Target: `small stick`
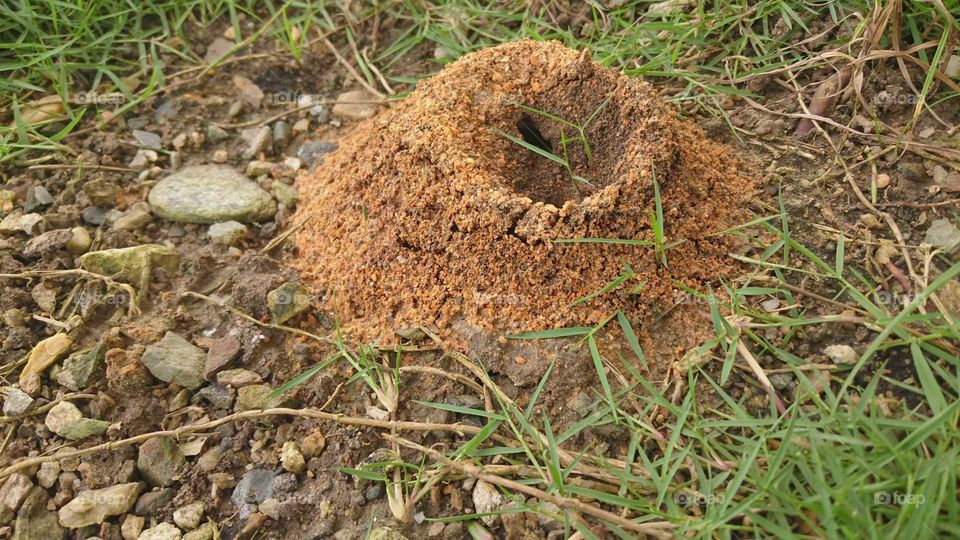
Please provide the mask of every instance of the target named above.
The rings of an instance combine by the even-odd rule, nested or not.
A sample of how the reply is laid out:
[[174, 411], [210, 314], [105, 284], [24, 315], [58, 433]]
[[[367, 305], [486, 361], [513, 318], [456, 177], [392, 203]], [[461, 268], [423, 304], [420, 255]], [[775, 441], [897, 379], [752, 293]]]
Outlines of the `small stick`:
[[265, 246], [260, 250], [260, 254], [266, 254], [272, 250], [285, 240], [293, 233], [302, 227], [314, 216], [315, 212], [312, 212], [303, 218], [296, 224], [273, 239]]
[[456, 433], [460, 435], [474, 435], [480, 432], [482, 428], [465, 424], [449, 424], [403, 421], [378, 420], [371, 418], [353, 417], [311, 409], [271, 408], [259, 410], [249, 410], [228, 415], [216, 420], [185, 426], [170, 430], [162, 430], [138, 435], [78, 450], [51, 455], [27, 458], [0, 471], [0, 480], [16, 472], [48, 462], [100, 452], [108, 451], [138, 443], [160, 436], [167, 436], [175, 438], [191, 433], [208, 430], [229, 422], [272, 416], [290, 416], [326, 420], [345, 425], [403, 431], [443, 431]]
[[482, 394], [483, 392], [483, 387], [474, 381], [462, 375], [454, 373], [450, 373], [434, 367], [417, 365], [404, 366], [399, 368], [400, 373], [425, 373], [444, 377], [467, 386], [476, 392]]
[[[360, 55], [366, 62], [370, 70], [374, 73], [389, 95], [392, 96], [396, 94], [395, 90], [391, 87], [383, 74], [369, 58], [367, 54], [367, 49], [366, 47]], [[354, 46], [355, 53], [356, 52], [355, 45]]]
[[920, 209], [956, 205], [960, 204], [960, 199], [950, 199], [942, 201], [926, 203], [921, 203], [905, 201], [881, 203], [876, 206], [885, 207], [904, 207]]
[[117, 172], [139, 172], [133, 168], [109, 166], [95, 165], [57, 164], [39, 164], [37, 165], [32, 165], [27, 167], [27, 170], [73, 170], [77, 169], [94, 170]]
[[45, 413], [61, 402], [85, 399], [96, 399], [98, 396], [94, 394], [72, 393], [50, 402], [20, 415], [12, 416], [0, 416], [0, 424], [10, 422], [21, 420], [33, 416]]
[[756, 376], [763, 387], [772, 397], [780, 414], [785, 414], [786, 410], [784, 405], [777, 394], [763, 369], [756, 360], [756, 359], [740, 338], [737, 342], [737, 349], [744, 358], [751, 369]]
[[338, 62], [342, 64], [359, 84], [376, 96], [382, 99], [386, 96], [369, 84], [355, 69], [347, 60], [343, 58], [327, 37], [322, 36], [322, 41], [336, 58]]
[[223, 302], [202, 294], [191, 291], [185, 291], [179, 294], [186, 297], [196, 298], [208, 302], [225, 309], [237, 316], [260, 327], [283, 331], [310, 338], [321, 343], [332, 345], [336, 345], [336, 341], [328, 338], [324, 338], [306, 331], [291, 327], [269, 323], [264, 323], [249, 315]]
[[263, 120], [253, 120], [246, 122], [231, 124], [223, 124], [212, 122], [211, 123], [223, 129], [233, 129], [268, 124], [285, 117], [302, 111], [310, 109], [318, 105], [357, 104], [381, 105], [387, 102], [387, 100], [373, 100], [343, 101], [327, 99], [312, 101], [309, 105], [301, 106], [274, 115]]

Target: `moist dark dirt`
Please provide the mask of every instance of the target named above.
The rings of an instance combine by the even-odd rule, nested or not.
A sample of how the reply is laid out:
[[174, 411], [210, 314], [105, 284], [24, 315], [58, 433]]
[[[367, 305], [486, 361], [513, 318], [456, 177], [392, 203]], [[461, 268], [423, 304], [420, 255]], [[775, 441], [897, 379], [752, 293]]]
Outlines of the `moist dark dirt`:
[[[520, 41], [470, 54], [419, 85], [410, 97], [358, 127], [341, 142], [339, 151], [299, 183], [302, 200], [296, 219], [309, 219], [296, 237], [299, 254], [292, 262], [306, 281], [327, 294], [329, 307], [336, 309], [345, 327], [367, 339], [391, 328], [422, 324], [447, 329], [460, 316], [479, 328], [522, 331], [580, 324], [596, 324], [626, 302], [642, 310], [671, 298], [679, 283], [696, 289], [733, 271], [728, 254], [737, 247], [732, 237], [715, 234], [749, 220], [744, 208], [754, 193], [754, 181], [727, 147], [708, 140], [697, 126], [679, 119], [646, 84], [600, 66], [587, 55], [553, 42]], [[653, 247], [591, 243], [557, 244], [558, 240], [594, 238], [654, 241], [650, 215], [654, 207], [654, 178], [660, 185], [667, 242], [681, 241], [666, 251], [667, 265], [658, 262]], [[628, 267], [635, 275], [614, 293], [576, 302], [617, 278]], [[510, 140], [508, 134], [565, 158], [570, 170]], [[563, 143], [580, 135], [572, 125], [585, 126], [582, 140]]]

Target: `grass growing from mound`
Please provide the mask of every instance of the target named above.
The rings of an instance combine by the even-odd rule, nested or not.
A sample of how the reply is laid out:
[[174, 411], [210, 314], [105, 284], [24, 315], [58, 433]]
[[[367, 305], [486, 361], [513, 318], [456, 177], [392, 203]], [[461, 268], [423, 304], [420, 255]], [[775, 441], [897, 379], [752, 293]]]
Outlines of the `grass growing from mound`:
[[[564, 169], [574, 188], [580, 193], [579, 184], [595, 187], [588, 179], [576, 173], [575, 169], [579, 164], [583, 167], [588, 167], [592, 158], [591, 146], [586, 131], [589, 126], [606, 105], [609, 98], [601, 103], [582, 123], [578, 120], [570, 121], [552, 113], [519, 103], [513, 104], [522, 110], [555, 123], [559, 126], [560, 145], [561, 151], [559, 155], [551, 151], [552, 145], [526, 117], [522, 117], [517, 129], [524, 128], [528, 133], [522, 133], [522, 138], [500, 130], [496, 130], [497, 134], [524, 149], [559, 165]], [[584, 156], [584, 163], [580, 164], [574, 163], [571, 158], [571, 148], [575, 145], [579, 146]], [[577, 134], [571, 137], [567, 137], [568, 128]], [[527, 138], [535, 138], [535, 142], [528, 142]]]

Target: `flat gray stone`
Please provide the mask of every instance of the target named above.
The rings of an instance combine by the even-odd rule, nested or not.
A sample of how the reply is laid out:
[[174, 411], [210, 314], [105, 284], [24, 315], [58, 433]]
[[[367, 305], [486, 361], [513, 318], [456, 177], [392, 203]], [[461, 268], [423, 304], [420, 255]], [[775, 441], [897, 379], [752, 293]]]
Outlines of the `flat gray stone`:
[[153, 375], [164, 382], [172, 382], [189, 389], [196, 389], [204, 383], [203, 375], [206, 353], [180, 336], [172, 332], [167, 332], [162, 340], [146, 348], [141, 360]]
[[237, 243], [246, 236], [248, 231], [246, 226], [236, 221], [230, 221], [212, 224], [208, 230], [208, 235], [213, 243], [219, 244], [227, 246], [231, 246]]
[[51, 205], [56, 201], [45, 187], [41, 186], [35, 186], [28, 190], [24, 208], [27, 212], [31, 212]]
[[245, 159], [252, 159], [258, 156], [262, 152], [266, 151], [272, 144], [272, 136], [270, 128], [266, 126], [244, 129], [241, 133], [241, 139], [247, 144], [247, 148], [243, 152], [242, 157]]
[[337, 150], [338, 146], [334, 143], [322, 140], [305, 141], [297, 151], [297, 155], [308, 167], [323, 161], [325, 155]]
[[948, 255], [957, 255], [960, 250], [960, 229], [947, 219], [940, 219], [932, 221], [926, 234], [924, 242], [938, 248], [942, 248]]
[[182, 471], [186, 464], [186, 460], [175, 440], [169, 437], [156, 437], [148, 440], [140, 446], [138, 453], [137, 468], [142, 476], [153, 486], [166, 487], [172, 484], [174, 480]]
[[52, 432], [69, 440], [79, 440], [103, 434], [109, 428], [109, 422], [84, 417], [79, 409], [72, 402], [64, 401], [59, 403], [49, 410], [45, 419], [45, 425]]
[[175, 489], [169, 488], [163, 488], [158, 490], [145, 493], [137, 499], [134, 511], [135, 514], [146, 517], [151, 517], [159, 514], [162, 509], [172, 501], [176, 493]]
[[269, 292], [267, 296], [268, 308], [271, 314], [272, 322], [278, 324], [282, 324], [308, 309], [311, 305], [314, 299], [304, 286], [298, 283], [288, 282]]
[[253, 505], [258, 505], [273, 495], [275, 474], [267, 470], [261, 469], [252, 469], [244, 474], [234, 489], [231, 500], [240, 512], [241, 519], [244, 519], [255, 509]]
[[160, 135], [145, 130], [133, 129], [132, 134], [141, 148], [156, 149], [161, 149], [162, 147]]
[[223, 409], [230, 409], [233, 405], [236, 394], [235, 390], [219, 384], [211, 384], [201, 389], [198, 394], [216, 408]]
[[95, 378], [103, 364], [107, 347], [106, 343], [99, 343], [91, 349], [71, 354], [63, 363], [62, 368], [57, 377], [58, 383], [73, 390], [79, 390], [89, 385]]
[[64, 537], [65, 531], [58, 521], [57, 514], [47, 509], [48, 497], [47, 493], [40, 487], [34, 487], [21, 506], [16, 518], [13, 540], [58, 540]]
[[230, 167], [217, 165], [202, 165], [188, 167], [159, 181], [149, 194], [148, 200], [154, 212], [164, 219], [180, 222], [209, 224], [233, 220], [244, 223], [265, 221], [271, 218], [276, 210], [276, 205], [271, 196], [256, 183]]
[[6, 416], [19, 416], [29, 411], [34, 403], [34, 399], [21, 390], [15, 387], [9, 387], [3, 406], [2, 412]]

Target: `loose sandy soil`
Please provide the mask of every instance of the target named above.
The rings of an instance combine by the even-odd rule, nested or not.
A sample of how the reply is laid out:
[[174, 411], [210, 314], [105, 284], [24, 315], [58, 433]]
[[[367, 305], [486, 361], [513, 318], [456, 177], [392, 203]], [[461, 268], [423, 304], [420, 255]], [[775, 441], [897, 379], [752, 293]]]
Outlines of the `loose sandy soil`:
[[[734, 268], [727, 254], [737, 248], [735, 240], [714, 234], [750, 220], [746, 205], [754, 194], [754, 180], [729, 148], [709, 140], [693, 123], [681, 120], [646, 84], [597, 65], [590, 57], [553, 42], [520, 41], [468, 55], [419, 85], [409, 98], [361, 125], [342, 141], [340, 151], [298, 182], [303, 201], [295, 218], [309, 220], [296, 237], [299, 254], [290, 261], [318, 292], [324, 292], [350, 334], [367, 340], [399, 326], [436, 325], [445, 333], [459, 316], [484, 329], [511, 332], [600, 323], [613, 310], [625, 307], [639, 318], [669, 304], [681, 284], [695, 289], [729, 275]], [[653, 178], [660, 184], [667, 242], [685, 240], [667, 251], [668, 264], [658, 263], [653, 247], [588, 243], [556, 244], [557, 239], [596, 238], [654, 241], [649, 217], [654, 208]], [[566, 145], [573, 171], [592, 185], [572, 179], [564, 167], [513, 142], [503, 134], [532, 138], [562, 157], [561, 128], [569, 140], [577, 131], [520, 105], [578, 124], [592, 118], [584, 133], [590, 149], [578, 141]], [[619, 292], [577, 303], [617, 278], [629, 266], [635, 274]]]

